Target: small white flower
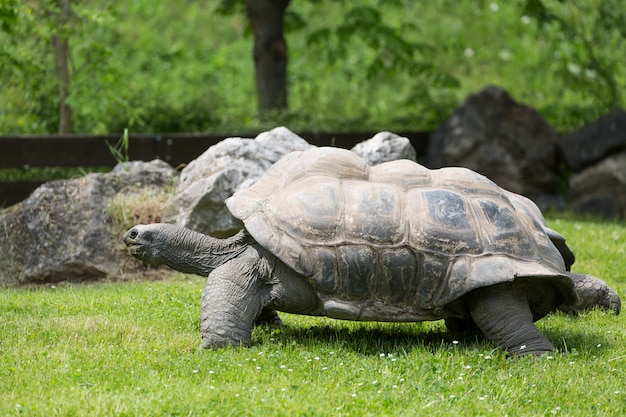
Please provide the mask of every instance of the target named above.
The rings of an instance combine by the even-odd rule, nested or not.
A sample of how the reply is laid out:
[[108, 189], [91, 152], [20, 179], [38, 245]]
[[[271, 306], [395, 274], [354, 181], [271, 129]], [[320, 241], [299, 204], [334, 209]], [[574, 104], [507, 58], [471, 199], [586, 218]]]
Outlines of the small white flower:
[[198, 373], [200, 371], [196, 369], [195, 369], [191, 371], [194, 373]]
[[286, 366], [284, 365], [280, 365], [281, 370], [282, 369], [286, 368]]
[[489, 6], [490, 10], [494, 12], [498, 12], [499, 10], [499, 5], [496, 3], [491, 3]]
[[468, 47], [467, 49], [466, 47], [463, 53], [466, 58], [470, 58], [474, 57], [475, 53], [475, 52], [472, 48]]
[[356, 392], [355, 394], [354, 392], [351, 396], [354, 398], [357, 396]]
[[522, 350], [526, 349], [527, 346], [525, 345], [521, 345], [520, 348], [520, 350]]
[[524, 15], [521, 17], [521, 22], [525, 25], [526, 25], [530, 24], [531, 20], [530, 16]]
[[460, 342], [458, 340], [454, 340], [451, 342], [455, 345], [456, 345]]

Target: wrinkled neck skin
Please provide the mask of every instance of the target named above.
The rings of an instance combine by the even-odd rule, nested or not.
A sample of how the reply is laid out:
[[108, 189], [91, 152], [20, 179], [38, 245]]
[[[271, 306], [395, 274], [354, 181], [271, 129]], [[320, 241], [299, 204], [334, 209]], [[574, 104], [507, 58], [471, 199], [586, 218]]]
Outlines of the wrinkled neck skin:
[[207, 277], [214, 269], [244, 252], [252, 240], [248, 233], [244, 230], [229, 238], [223, 239], [214, 238], [188, 229], [182, 229], [176, 235], [171, 245], [172, 249], [164, 253], [166, 260], [165, 264], [173, 269], [185, 273], [189, 273]]

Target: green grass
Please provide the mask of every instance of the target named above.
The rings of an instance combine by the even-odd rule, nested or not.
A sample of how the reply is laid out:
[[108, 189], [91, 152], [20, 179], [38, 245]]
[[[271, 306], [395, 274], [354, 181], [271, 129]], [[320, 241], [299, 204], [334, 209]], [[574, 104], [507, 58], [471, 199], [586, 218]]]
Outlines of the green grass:
[[[559, 353], [535, 359], [508, 360], [492, 343], [473, 339], [454, 341], [441, 322], [414, 324], [357, 323], [282, 314], [286, 329], [256, 328], [251, 349], [199, 350], [199, 299], [204, 278], [177, 275], [170, 280], [153, 282], [107, 283], [88, 285], [64, 285], [0, 291], [0, 416], [240, 416], [351, 416], [456, 415], [515, 416], [620, 416], [626, 414], [626, 391], [623, 374], [626, 364], [626, 331], [622, 317], [596, 310], [575, 318], [557, 314], [541, 320], [537, 325], [555, 344]], [[567, 236], [579, 257], [575, 270], [595, 274], [605, 279], [626, 299], [626, 228], [623, 224], [583, 220], [570, 216], [552, 215], [550, 225]]]

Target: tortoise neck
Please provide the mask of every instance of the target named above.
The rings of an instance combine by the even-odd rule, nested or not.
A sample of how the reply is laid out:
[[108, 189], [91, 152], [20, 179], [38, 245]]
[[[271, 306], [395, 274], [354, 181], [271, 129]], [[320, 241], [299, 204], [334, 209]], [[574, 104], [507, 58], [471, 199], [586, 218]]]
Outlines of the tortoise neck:
[[176, 246], [176, 250], [170, 253], [167, 264], [170, 267], [181, 272], [194, 274], [206, 277], [216, 268], [244, 252], [247, 247], [250, 236], [244, 229], [231, 237], [223, 239], [216, 238], [187, 229], [180, 239]]

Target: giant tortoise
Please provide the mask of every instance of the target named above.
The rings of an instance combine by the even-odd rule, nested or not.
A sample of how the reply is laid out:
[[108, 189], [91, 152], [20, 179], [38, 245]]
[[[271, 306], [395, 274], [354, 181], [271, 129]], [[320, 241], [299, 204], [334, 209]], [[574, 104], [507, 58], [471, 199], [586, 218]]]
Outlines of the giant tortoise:
[[404, 159], [371, 167], [351, 151], [322, 147], [286, 155], [249, 189], [239, 190], [225, 202], [229, 209], [245, 226], [238, 234], [226, 239], [217, 239], [171, 224], [136, 225], [123, 238], [133, 256], [149, 263], [164, 264], [183, 272], [209, 274], [202, 296], [201, 329], [204, 347], [249, 346], [254, 323], [262, 314], [276, 321], [273, 311], [322, 316], [347, 320], [412, 322], [443, 319], [452, 330], [475, 327], [514, 355], [542, 354], [553, 350], [553, 345], [532, 323], [559, 307], [579, 304], [578, 285], [587, 305], [599, 305], [619, 312], [620, 298], [598, 278], [568, 272], [575, 258], [560, 234], [548, 228], [541, 213], [532, 201], [503, 189], [479, 173], [463, 168], [430, 169]]

